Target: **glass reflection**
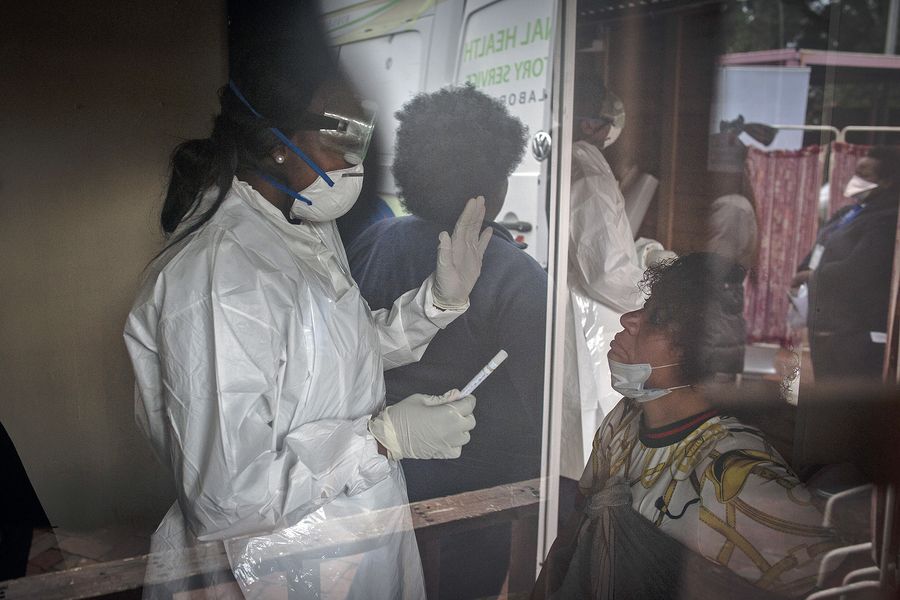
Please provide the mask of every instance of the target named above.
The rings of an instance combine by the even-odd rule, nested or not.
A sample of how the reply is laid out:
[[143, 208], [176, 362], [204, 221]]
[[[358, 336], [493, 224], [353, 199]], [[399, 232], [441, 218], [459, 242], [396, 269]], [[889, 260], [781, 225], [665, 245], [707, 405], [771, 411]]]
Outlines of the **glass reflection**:
[[[152, 503], [109, 512], [109, 527], [90, 531], [75, 518], [54, 531], [42, 509], [68, 504], [72, 489], [46, 478], [55, 470], [30, 458], [36, 499], [21, 463], [10, 460], [11, 486], [24, 493], [30, 520], [0, 524], [3, 578], [71, 570], [59, 579], [0, 583], [0, 593], [53, 584], [85, 595], [110, 572], [148, 570], [119, 585], [148, 596], [373, 597], [511, 597], [531, 591], [535, 570], [541, 455], [560, 470], [559, 535], [535, 597], [800, 597], [845, 585], [896, 593], [897, 390], [879, 387], [885, 374], [896, 380], [896, 268], [900, 63], [896, 55], [899, 3], [893, 0], [640, 2], [512, 0], [323, 0], [320, 50], [327, 42], [356, 93], [377, 103], [375, 131], [357, 204], [334, 225], [322, 225], [290, 196], [265, 215], [276, 232], [308, 233], [289, 249], [298, 259], [279, 261], [260, 251], [248, 265], [229, 258], [215, 274], [233, 276], [215, 295], [221, 310], [203, 314], [203, 304], [142, 292], [145, 311], [130, 322], [129, 346], [137, 361], [168, 372], [163, 385], [139, 365], [139, 420], [177, 481], [174, 495], [162, 473], [147, 477], [172, 510], [150, 544], [165, 509]], [[208, 140], [190, 146], [201, 158], [241, 138], [234, 186], [249, 194], [243, 228], [270, 207], [256, 203], [262, 171], [299, 193], [309, 186], [298, 158], [264, 136], [272, 124], [286, 130], [319, 99], [306, 51], [283, 56], [289, 75], [245, 92], [272, 123], [258, 123], [224, 92], [223, 115]], [[475, 416], [435, 457], [382, 456], [367, 423], [348, 433], [346, 424], [415, 401], [445, 407], [443, 393], [463, 385], [502, 348], [510, 357], [468, 400], [450, 407]], [[568, 249], [564, 355], [554, 357], [564, 385], [545, 398], [548, 268], [548, 207], [558, 203], [548, 179], [566, 128], [572, 131], [569, 229], [559, 229], [557, 243]], [[431, 274], [441, 259], [441, 231], [452, 233], [468, 199], [483, 196], [486, 213], [469, 226], [492, 234], [468, 299], [436, 284]], [[183, 241], [163, 255], [162, 270], [211, 227], [218, 195], [193, 194], [163, 225]], [[230, 2], [232, 27], [248, 29], [231, 53], [265, 30], [265, 53], [302, 28], [254, 6], [240, 11]], [[574, 94], [552, 107], [553, 44], [575, 38]], [[315, 128], [304, 131], [299, 147], [331, 172], [349, 170], [345, 157], [319, 153]], [[559, 406], [562, 416], [559, 454], [541, 445], [542, 417]], [[417, 326], [410, 311], [421, 299], [433, 339], [427, 347], [396, 332]], [[573, 32], [557, 21], [559, 4], [578, 13]], [[367, 506], [359, 497], [386, 480], [391, 490]], [[316, 261], [301, 284], [285, 292], [284, 282]], [[368, 308], [380, 313], [393, 327], [373, 329]], [[203, 181], [205, 188], [228, 188], [227, 174]], [[215, 341], [202, 338], [207, 323], [223, 325]], [[157, 473], [135, 457], [128, 472]], [[166, 270], [169, 292], [184, 281]], [[110, 394], [120, 404], [131, 382]], [[393, 431], [413, 432], [398, 415]], [[155, 324], [156, 310], [177, 312]], [[478, 231], [462, 245], [478, 248]], [[213, 354], [220, 369], [201, 364]]]
[[[826, 448], [840, 418], [833, 392], [821, 383], [881, 382], [889, 319], [898, 198], [894, 184], [875, 159], [893, 164], [896, 150], [876, 144], [888, 140], [877, 114], [851, 113], [820, 101], [848, 100], [877, 76], [854, 56], [797, 49], [798, 42], [839, 51], [867, 44], [847, 38], [859, 15], [848, 17], [846, 30], [805, 20], [784, 3], [724, 2], [665, 11], [585, 1], [578, 4], [573, 137], [601, 134], [594, 146], [607, 164], [610, 193], [587, 194], [607, 222], [624, 212], [634, 233], [617, 246], [632, 255], [612, 265], [616, 253], [570, 244], [569, 266], [586, 264], [607, 276], [633, 272], [631, 291], [643, 291], [642, 308], [625, 313], [606, 335], [614, 340], [601, 370], [612, 378], [612, 408], [598, 406], [603, 397], [569, 385], [573, 397], [595, 409], [603, 421], [593, 439], [593, 456], [582, 478], [569, 526], [563, 528], [545, 567], [538, 593], [551, 597], [717, 596], [740, 597], [801, 596], [860, 577], [862, 587], [881, 585], [865, 579], [880, 567], [859, 556], [845, 560], [845, 550], [890, 520], [895, 501], [889, 487], [871, 485], [896, 480], [896, 465], [876, 476], [871, 460], [847, 459], [868, 433], [882, 431], [868, 416], [896, 417], [876, 387], [862, 387], [859, 426]], [[828, 259], [853, 270], [829, 280], [827, 269], [817, 276], [808, 263], [839, 225], [851, 226], [857, 214], [871, 214], [879, 222], [835, 241]], [[594, 239], [610, 241], [610, 227], [580, 217], [582, 162], [573, 151], [570, 236], [589, 226], [600, 232]], [[613, 89], [627, 110], [628, 123], [613, 145], [604, 142], [614, 119], [600, 108]], [[627, 191], [640, 171], [659, 181], [658, 193], [639, 214]], [[633, 246], [642, 237], [657, 240], [680, 258], [642, 263]], [[853, 13], [852, 1], [806, 7], [816, 18], [835, 19], [837, 8]], [[870, 127], [871, 150], [846, 144], [845, 135]], [[569, 271], [569, 289], [584, 291], [583, 268]], [[731, 496], [704, 474], [740, 482]], [[892, 100], [893, 75], [870, 106]], [[567, 373], [579, 371], [581, 355], [573, 351], [566, 355]], [[564, 434], [562, 463], [579, 441]], [[782, 47], [772, 46], [774, 28], [759, 27], [764, 22], [777, 24]], [[860, 157], [862, 174], [841, 194]], [[854, 245], [880, 247], [861, 252], [859, 263], [851, 259]], [[723, 427], [716, 440], [703, 441], [705, 429]], [[582, 97], [594, 97], [593, 115], [585, 112]], [[574, 292], [570, 309], [577, 319], [581, 310]], [[684, 481], [683, 502], [669, 508]], [[885, 453], [890, 444], [884, 436], [874, 443]], [[826, 350], [832, 349], [832, 365], [825, 366]], [[893, 545], [882, 539], [880, 556]], [[625, 198], [610, 207], [606, 197]], [[848, 148], [857, 154], [848, 168]], [[828, 216], [820, 222], [822, 199]], [[562, 485], [561, 513], [567, 508]]]

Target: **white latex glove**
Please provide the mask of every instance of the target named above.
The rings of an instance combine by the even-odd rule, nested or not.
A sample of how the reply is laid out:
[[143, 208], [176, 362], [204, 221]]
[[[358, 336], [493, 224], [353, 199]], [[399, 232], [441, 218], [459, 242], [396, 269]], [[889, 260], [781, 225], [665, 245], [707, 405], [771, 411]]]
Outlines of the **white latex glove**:
[[678, 255], [674, 252], [670, 250], [656, 249], [647, 253], [646, 261], [648, 267], [653, 266], [663, 261], [679, 258]]
[[469, 295], [481, 272], [483, 256], [492, 235], [492, 229], [488, 227], [481, 231], [485, 213], [484, 197], [480, 196], [468, 201], [455, 226], [452, 237], [445, 231], [439, 234], [438, 260], [434, 277], [433, 294], [433, 303], [437, 308], [445, 310], [459, 310], [467, 307]]
[[634, 241], [639, 268], [645, 270], [661, 261], [677, 258], [677, 254], [669, 250], [665, 250], [662, 244], [655, 240], [641, 237]]
[[470, 441], [469, 431], [475, 427], [473, 412], [476, 401], [474, 395], [456, 399], [459, 390], [452, 390], [440, 396], [414, 394], [394, 405], [388, 406], [379, 414], [369, 421], [369, 430], [387, 451], [389, 458], [396, 460], [405, 458], [428, 459], [451, 459], [460, 457], [461, 447]]

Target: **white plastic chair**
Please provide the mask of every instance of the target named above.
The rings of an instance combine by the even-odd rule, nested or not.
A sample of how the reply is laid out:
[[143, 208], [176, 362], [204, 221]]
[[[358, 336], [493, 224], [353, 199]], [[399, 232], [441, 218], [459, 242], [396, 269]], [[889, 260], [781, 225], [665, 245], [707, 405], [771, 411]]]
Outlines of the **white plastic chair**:
[[[896, 505], [896, 490], [893, 484], [888, 484], [885, 490], [883, 506], [883, 517], [880, 524], [881, 534], [880, 539], [835, 549], [827, 553], [823, 558], [818, 571], [817, 586], [823, 585], [830, 571], [836, 567], [836, 563], [850, 556], [866, 552], [871, 553], [873, 565], [856, 569], [845, 574], [840, 586], [824, 589], [807, 596], [806, 600], [819, 600], [824, 598], [839, 597], [866, 590], [878, 590], [897, 589], [897, 572], [896, 555], [891, 551], [894, 546], [893, 534]], [[837, 493], [827, 501], [823, 525], [830, 527], [834, 525], [835, 506], [840, 503], [863, 493], [871, 493], [876, 489], [871, 485], [866, 485]], [[873, 521], [879, 516], [877, 497], [872, 517]], [[887, 580], [890, 572], [891, 579]]]

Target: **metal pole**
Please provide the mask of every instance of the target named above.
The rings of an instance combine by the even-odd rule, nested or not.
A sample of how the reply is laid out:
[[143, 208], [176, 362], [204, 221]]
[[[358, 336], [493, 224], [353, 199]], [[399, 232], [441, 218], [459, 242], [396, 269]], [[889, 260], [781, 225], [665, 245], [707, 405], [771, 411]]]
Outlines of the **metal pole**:
[[557, 20], [555, 27], [553, 89], [552, 95], [553, 143], [552, 163], [550, 169], [551, 204], [548, 273], [548, 302], [542, 443], [541, 485], [539, 509], [537, 562], [539, 570], [557, 534], [558, 502], [560, 467], [564, 345], [568, 296], [567, 273], [568, 261], [569, 208], [572, 144], [572, 115], [574, 84], [574, 67], [577, 0], [559, 0], [554, 16]]
[[846, 126], [841, 131], [837, 141], [845, 142], [847, 133], [859, 131], [864, 132], [900, 132], [900, 126]]
[[[835, 78], [836, 68], [832, 65], [826, 63], [825, 70], [825, 75], [822, 111], [820, 122], [828, 125], [832, 124], [833, 109], [835, 101]], [[843, 4], [840, 0], [830, 3], [828, 30], [827, 50], [839, 50], [838, 44], [840, 28], [841, 15], [843, 11]], [[820, 138], [820, 145], [826, 145], [826, 136], [823, 134]]]
[[897, 42], [898, 24], [900, 24], [900, 0], [891, 0], [889, 10], [887, 25], [885, 47], [884, 54], [891, 55], [895, 55], [897, 48]]
[[830, 132], [834, 134], [836, 139], [839, 139], [840, 133], [836, 127], [828, 125], [788, 125], [774, 124], [769, 126], [781, 130], [790, 130], [811, 131]]

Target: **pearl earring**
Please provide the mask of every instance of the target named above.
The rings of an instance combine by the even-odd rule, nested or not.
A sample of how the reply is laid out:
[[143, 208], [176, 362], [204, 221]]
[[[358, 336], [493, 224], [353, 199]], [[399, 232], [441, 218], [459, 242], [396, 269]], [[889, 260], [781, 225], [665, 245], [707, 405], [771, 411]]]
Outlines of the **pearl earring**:
[[280, 164], [284, 163], [285, 159], [286, 158], [282, 155], [276, 155], [274, 158], [276, 162], [276, 163]]

